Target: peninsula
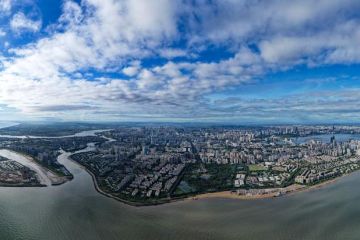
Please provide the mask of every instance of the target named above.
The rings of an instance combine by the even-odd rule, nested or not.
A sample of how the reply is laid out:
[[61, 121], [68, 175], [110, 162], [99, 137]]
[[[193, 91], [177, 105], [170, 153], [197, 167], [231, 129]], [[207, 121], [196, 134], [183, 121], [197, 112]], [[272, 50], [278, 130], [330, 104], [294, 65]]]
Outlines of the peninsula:
[[[360, 169], [360, 127], [356, 126], [339, 125], [335, 126], [324, 125], [252, 126], [191, 126], [157, 125], [153, 126], [143, 125], [112, 125], [101, 131], [96, 131], [90, 136], [82, 134], [67, 135], [56, 133], [51, 137], [42, 137], [34, 131], [35, 137], [21, 137], [21, 131], [30, 132], [23, 126], [14, 126], [9, 129], [1, 129], [3, 133], [17, 132], [16, 137], [0, 135], [0, 147], [30, 156], [35, 162], [64, 180], [58, 182], [58, 185], [72, 179], [72, 174], [56, 160], [62, 151], [70, 153], [70, 158], [81, 165], [91, 174], [96, 188], [100, 193], [128, 204], [138, 206], [159, 204], [182, 199], [194, 199], [206, 197], [227, 197], [245, 199], [276, 197], [326, 184], [339, 177]], [[73, 131], [62, 126], [61, 130], [66, 133]], [[96, 126], [86, 126], [95, 130]], [[6, 163], [8, 158], [0, 162]]]

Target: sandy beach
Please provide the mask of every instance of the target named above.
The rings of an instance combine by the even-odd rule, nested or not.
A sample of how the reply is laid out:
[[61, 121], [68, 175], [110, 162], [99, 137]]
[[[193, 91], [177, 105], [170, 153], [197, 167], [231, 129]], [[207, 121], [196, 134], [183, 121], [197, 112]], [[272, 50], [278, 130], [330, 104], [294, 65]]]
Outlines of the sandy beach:
[[[12, 157], [11, 158], [12, 160], [17, 161], [26, 166], [29, 167], [36, 172], [39, 179], [41, 183], [47, 186], [52, 185], [59, 185], [64, 183], [69, 180], [67, 177], [63, 176], [58, 176], [57, 174], [50, 170], [44, 167], [40, 164], [32, 157], [23, 153], [17, 152], [12, 150], [6, 149], [6, 151], [10, 153]], [[20, 161], [19, 159], [16, 159], [16, 155], [19, 155], [23, 157], [28, 163], [24, 161]]]
[[129, 205], [138, 207], [140, 206], [153, 205], [164, 204], [172, 202], [184, 201], [204, 199], [213, 198], [223, 198], [245, 200], [250, 200], [271, 198], [284, 196], [300, 192], [314, 190], [325, 186], [329, 184], [333, 183], [343, 177], [347, 176], [351, 174], [346, 174], [311, 186], [298, 184], [293, 184], [284, 188], [253, 189], [250, 189], [250, 191], [259, 191], [262, 193], [252, 194], [238, 194], [236, 190], [204, 193], [196, 195], [189, 197], [169, 199], [165, 199], [156, 203], [150, 204], [141, 203], [128, 201], [112, 195], [112, 194], [104, 192], [99, 186], [96, 179], [96, 176], [89, 170], [86, 167], [75, 161], [69, 155], [69, 159], [78, 165], [86, 171], [91, 177], [95, 188], [97, 192], [105, 196], [116, 200]]
[[[307, 186], [308, 185], [293, 184], [287, 187], [283, 188], [275, 188], [263, 189], [262, 188], [263, 192], [258, 194], [239, 194], [235, 191], [237, 190], [229, 191], [214, 192], [201, 194], [186, 198], [186, 200], [195, 200], [211, 198], [221, 198], [238, 199], [243, 200], [262, 199], [278, 197], [305, 191], [315, 190], [335, 182], [341, 178], [350, 175], [346, 174], [341, 176], [315, 185]], [[250, 189], [253, 190], [255, 189]]]
[[[35, 164], [37, 164], [46, 175], [49, 179], [51, 183], [51, 185], [60, 185], [68, 181], [69, 181], [68, 177], [64, 176], [59, 176], [55, 173], [49, 169], [48, 169], [44, 167], [40, 164], [33, 158], [25, 154], [19, 153], [20, 154], [25, 157], [30, 161], [34, 163]], [[17, 151], [16, 153], [18, 153]]]

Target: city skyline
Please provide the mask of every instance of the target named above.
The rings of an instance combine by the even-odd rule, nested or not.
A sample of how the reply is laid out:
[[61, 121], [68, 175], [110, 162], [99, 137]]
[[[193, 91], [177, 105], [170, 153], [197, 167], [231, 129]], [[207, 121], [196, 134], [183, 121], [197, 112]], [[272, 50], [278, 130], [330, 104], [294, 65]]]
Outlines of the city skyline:
[[360, 3], [356, 1], [291, 1], [170, 1], [166, 0], [146, 1], [84, 0], [80, 1], [62, 0], [51, 1], [41, 0], [13, 1], [0, 0], [0, 121], [74, 121], [179, 122], [217, 122], [243, 124], [258, 123], [358, 123], [360, 97], [359, 93], [360, 31]]

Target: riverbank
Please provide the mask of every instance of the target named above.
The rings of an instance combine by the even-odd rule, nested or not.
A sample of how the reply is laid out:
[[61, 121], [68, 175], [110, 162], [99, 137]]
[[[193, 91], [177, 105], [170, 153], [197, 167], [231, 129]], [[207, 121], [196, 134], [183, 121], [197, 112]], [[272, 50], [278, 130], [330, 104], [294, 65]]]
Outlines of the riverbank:
[[14, 151], [9, 149], [0, 149], [0, 151], [6, 151], [11, 155], [18, 155], [26, 159], [26, 161], [18, 159], [15, 159], [15, 156], [11, 157], [7, 157], [10, 159], [20, 163], [28, 167], [36, 172], [38, 176], [40, 182], [43, 182], [40, 184], [44, 186], [53, 185], [60, 185], [70, 180], [68, 177], [64, 176], [58, 176], [57, 174], [46, 168], [40, 164], [32, 157], [23, 153]]
[[302, 192], [318, 189], [335, 182], [342, 178], [347, 176], [357, 171], [351, 173], [342, 175], [340, 176], [311, 186], [307, 185], [293, 184], [287, 187], [283, 188], [254, 189], [250, 189], [248, 193], [246, 193], [246, 190], [233, 190], [216, 192], [212, 192], [197, 194], [190, 196], [179, 197], [173, 198], [159, 199], [153, 202], [134, 202], [126, 200], [103, 191], [98, 184], [95, 174], [93, 173], [84, 166], [74, 160], [69, 155], [69, 159], [75, 163], [87, 172], [91, 176], [94, 188], [98, 193], [128, 205], [137, 207], [146, 206], [151, 206], [175, 202], [184, 201], [205, 199], [214, 198], [235, 199], [244, 200], [248, 200], [265, 199], [285, 196]]
[[46, 185], [40, 184], [12, 184], [0, 183], [0, 187], [5, 187], [12, 188], [16, 187], [17, 188], [25, 188], [40, 187], [46, 187]]
[[95, 130], [88, 130], [84, 131], [76, 132], [72, 134], [68, 134], [64, 135], [65, 134], [55, 135], [51, 135], [51, 134], [47, 136], [41, 135], [23, 134], [25, 133], [21, 132], [17, 134], [12, 133], [12, 134], [1, 133], [1, 130], [0, 133], [0, 138], [4, 138], [23, 139], [59, 139], [64, 138], [83, 137], [94, 137], [98, 136], [97, 134], [104, 132], [110, 131], [113, 129], [99, 129]]
[[23, 153], [15, 152], [17, 151], [11, 151], [17, 153], [27, 158], [35, 164], [39, 166], [45, 173], [50, 180], [51, 181], [51, 185], [55, 186], [56, 185], [60, 185], [65, 183], [71, 180], [73, 178], [71, 177], [63, 176], [59, 176], [54, 172], [47, 168], [46, 168], [36, 161], [34, 158]]
[[170, 202], [169, 201], [169, 200], [165, 202], [161, 202], [149, 204], [144, 203], [127, 201], [127, 200], [117, 197], [109, 193], [104, 192], [100, 187], [97, 182], [95, 174], [93, 173], [84, 166], [79, 163], [73, 159], [72, 160], [71, 155], [67, 158], [76, 164], [84, 170], [90, 175], [92, 179], [93, 185], [96, 191], [106, 197], [111, 198], [118, 201], [128, 205], [137, 207], [141, 206], [156, 205], [166, 203]]
[[[244, 200], [260, 199], [278, 197], [295, 193], [319, 188], [328, 184], [330, 184], [345, 176], [350, 174], [345, 174], [329, 180], [310, 186], [297, 184], [293, 184], [287, 187], [283, 188], [254, 189], [246, 190], [244, 189], [215, 192], [211, 192], [199, 194], [191, 194], [184, 196], [180, 196], [171, 198], [149, 199], [144, 199], [144, 201], [135, 201], [124, 199], [120, 197], [104, 191], [99, 185], [96, 177], [94, 173], [92, 172], [85, 166], [71, 158], [73, 154], [78, 152], [87, 151], [84, 149], [76, 152], [67, 152], [66, 158], [76, 164], [84, 170], [91, 176], [93, 185], [96, 191], [100, 194], [109, 198], [116, 200], [125, 204], [138, 207], [143, 206], [158, 205], [168, 203], [181, 201], [188, 200], [194, 200], [208, 198], [228, 198]], [[108, 138], [103, 135], [98, 135], [109, 141], [114, 141], [114, 139]], [[88, 148], [92, 144], [94, 145], [95, 143], [88, 143]], [[104, 131], [103, 129], [98, 131]], [[97, 130], [96, 133], [98, 134]]]

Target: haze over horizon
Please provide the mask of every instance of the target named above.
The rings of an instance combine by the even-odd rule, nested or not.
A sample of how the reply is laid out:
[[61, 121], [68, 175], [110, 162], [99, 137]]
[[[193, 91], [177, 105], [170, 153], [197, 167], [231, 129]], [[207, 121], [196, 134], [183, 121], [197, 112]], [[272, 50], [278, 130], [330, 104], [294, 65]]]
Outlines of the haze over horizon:
[[357, 123], [359, 118], [360, 88], [359, 74], [360, 52], [360, 0], [321, 0], [317, 1], [303, 0], [288, 1], [276, 0], [259, 1], [207, 0], [190, 1], [152, 0], [51, 0], [0, 0], [0, 121], [107, 121], [192, 122], [265, 123]]

